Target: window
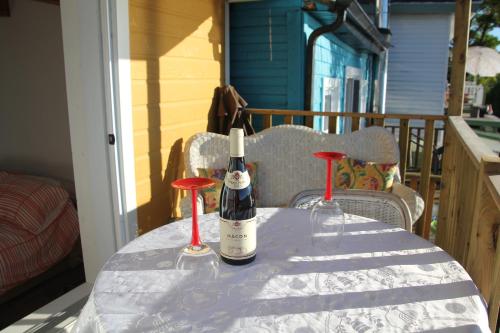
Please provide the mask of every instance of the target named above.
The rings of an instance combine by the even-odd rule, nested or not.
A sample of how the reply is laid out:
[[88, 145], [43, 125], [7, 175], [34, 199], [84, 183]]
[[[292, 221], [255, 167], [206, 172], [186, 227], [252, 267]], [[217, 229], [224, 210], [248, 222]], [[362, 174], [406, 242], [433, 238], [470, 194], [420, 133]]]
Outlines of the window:
[[[340, 112], [340, 79], [328, 77], [324, 77], [323, 80], [323, 87], [322, 112]], [[321, 117], [320, 121], [321, 123], [321, 131], [327, 133], [329, 132], [329, 117]], [[337, 128], [331, 132], [333, 133], [337, 133]]]
[[[366, 80], [362, 80], [362, 74], [360, 69], [355, 67], [346, 66], [345, 71], [344, 105], [344, 112], [359, 113], [359, 112], [363, 113], [366, 112], [366, 95], [368, 86]], [[343, 129], [342, 133], [351, 133], [352, 122], [351, 118], [345, 118], [341, 123], [343, 124], [342, 129]]]

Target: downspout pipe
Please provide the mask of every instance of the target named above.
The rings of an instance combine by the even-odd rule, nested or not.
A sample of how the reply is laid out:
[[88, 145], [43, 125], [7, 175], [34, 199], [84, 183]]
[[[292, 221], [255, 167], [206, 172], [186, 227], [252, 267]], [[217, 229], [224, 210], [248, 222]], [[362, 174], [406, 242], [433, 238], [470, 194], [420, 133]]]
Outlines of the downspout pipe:
[[[312, 105], [313, 74], [314, 70], [314, 48], [316, 40], [322, 35], [326, 33], [333, 33], [343, 25], [347, 17], [347, 9], [353, 0], [348, 0], [346, 1], [338, 1], [335, 3], [329, 5], [329, 11], [337, 14], [337, 18], [332, 24], [319, 27], [311, 33], [308, 39], [306, 51], [306, 62], [305, 89], [304, 93], [305, 99], [305, 110], [311, 111]], [[306, 117], [306, 125], [313, 128], [313, 121], [310, 117]]]

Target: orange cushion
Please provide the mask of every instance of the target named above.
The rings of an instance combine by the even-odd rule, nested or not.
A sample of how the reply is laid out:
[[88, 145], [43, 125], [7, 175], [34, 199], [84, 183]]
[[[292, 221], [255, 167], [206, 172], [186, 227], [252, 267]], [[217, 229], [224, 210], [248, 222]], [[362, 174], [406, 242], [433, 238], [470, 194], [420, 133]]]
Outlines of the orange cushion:
[[348, 158], [338, 161], [335, 176], [335, 187], [342, 189], [358, 189], [390, 192], [394, 181], [394, 178], [398, 171], [397, 163], [392, 163], [386, 164], [370, 162]]

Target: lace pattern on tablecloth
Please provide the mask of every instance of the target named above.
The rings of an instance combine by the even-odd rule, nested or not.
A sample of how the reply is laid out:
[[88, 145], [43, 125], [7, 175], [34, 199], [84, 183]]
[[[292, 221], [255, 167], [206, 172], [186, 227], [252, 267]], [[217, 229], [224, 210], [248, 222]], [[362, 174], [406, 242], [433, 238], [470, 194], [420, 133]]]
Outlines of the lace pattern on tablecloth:
[[[105, 264], [96, 281], [93, 291], [74, 328], [74, 332], [295, 332], [410, 332], [438, 330], [442, 332], [489, 332], [485, 307], [474, 284], [463, 268], [443, 251], [425, 240], [393, 226], [357, 216], [348, 216], [345, 236], [338, 251], [318, 251], [310, 245], [308, 211], [289, 209], [260, 209], [258, 221], [258, 253], [256, 261], [241, 268], [222, 264], [217, 281], [207, 281], [194, 274], [174, 270], [175, 256], [180, 247], [188, 242], [190, 235], [190, 220], [176, 222], [146, 234], [124, 247]], [[201, 237], [218, 251], [218, 216], [213, 214], [200, 217]]]

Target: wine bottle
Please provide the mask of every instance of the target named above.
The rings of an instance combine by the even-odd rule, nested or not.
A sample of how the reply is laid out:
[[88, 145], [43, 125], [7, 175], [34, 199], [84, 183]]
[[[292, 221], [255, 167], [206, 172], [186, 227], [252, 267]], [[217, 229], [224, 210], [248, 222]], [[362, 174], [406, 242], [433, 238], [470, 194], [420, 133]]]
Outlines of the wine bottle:
[[245, 165], [244, 152], [243, 130], [240, 128], [232, 128], [229, 135], [230, 141], [230, 157], [228, 167], [221, 192], [219, 209], [220, 221], [220, 254], [223, 261], [232, 265], [243, 265], [252, 262], [256, 256], [256, 207], [254, 194], [251, 184], [250, 177]]

